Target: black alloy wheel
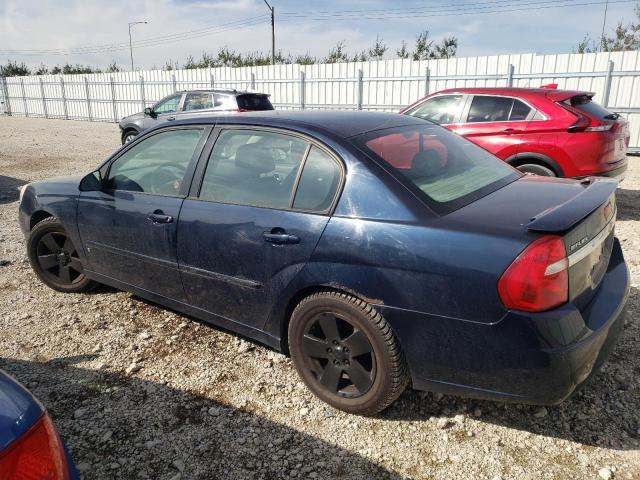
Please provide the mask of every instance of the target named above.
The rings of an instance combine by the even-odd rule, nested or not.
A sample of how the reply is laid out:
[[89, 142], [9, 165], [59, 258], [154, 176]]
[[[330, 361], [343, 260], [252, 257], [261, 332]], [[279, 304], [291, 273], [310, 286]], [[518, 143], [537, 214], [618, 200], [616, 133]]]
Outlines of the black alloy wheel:
[[66, 292], [78, 292], [85, 291], [95, 284], [85, 276], [83, 267], [76, 248], [71, 239], [57, 219], [53, 217], [49, 217], [36, 224], [30, 234], [28, 241], [28, 254], [31, 265], [38, 277], [46, 284], [56, 290]]
[[373, 415], [385, 409], [402, 393], [408, 381], [408, 373], [403, 353], [391, 328], [381, 314], [370, 305], [354, 296], [334, 291], [324, 291], [312, 295], [302, 300], [293, 311], [289, 325], [288, 335], [291, 357], [300, 376], [311, 391], [321, 399], [336, 408], [351, 413], [366, 415]]

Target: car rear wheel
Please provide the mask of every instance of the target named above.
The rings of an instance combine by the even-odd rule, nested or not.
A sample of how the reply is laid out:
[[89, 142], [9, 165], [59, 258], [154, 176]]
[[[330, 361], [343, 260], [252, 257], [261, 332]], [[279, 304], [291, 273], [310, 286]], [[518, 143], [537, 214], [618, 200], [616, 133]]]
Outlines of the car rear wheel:
[[556, 175], [554, 171], [547, 167], [542, 165], [536, 164], [523, 164], [516, 167], [519, 170], [524, 173], [529, 173], [537, 175], [544, 176], [555, 177]]
[[289, 346], [292, 360], [300, 376], [314, 394], [337, 409], [356, 414], [373, 415], [388, 407], [404, 390], [408, 381], [408, 373], [405, 360], [398, 341], [386, 320], [371, 306], [354, 296], [332, 291], [315, 293], [301, 301], [293, 312], [289, 326]]
[[31, 266], [42, 282], [57, 291], [72, 293], [87, 291], [94, 287], [96, 283], [86, 278], [76, 247], [56, 217], [49, 217], [36, 224], [31, 231], [27, 242], [28, 256]]

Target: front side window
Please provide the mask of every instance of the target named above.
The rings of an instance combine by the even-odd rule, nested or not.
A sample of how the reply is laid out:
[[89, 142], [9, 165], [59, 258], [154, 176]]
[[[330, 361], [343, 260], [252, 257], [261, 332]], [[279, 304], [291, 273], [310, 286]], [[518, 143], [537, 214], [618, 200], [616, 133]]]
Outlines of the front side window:
[[107, 190], [120, 190], [172, 196], [178, 195], [184, 178], [185, 173], [203, 133], [203, 129], [182, 129], [162, 132], [154, 135], [137, 144], [113, 162], [110, 168], [106, 185]]
[[438, 213], [448, 213], [500, 188], [520, 177], [519, 173], [504, 162], [467, 140], [439, 126], [426, 124], [422, 125], [378, 130], [361, 135], [354, 140], [357, 146], [377, 160], [402, 182], [406, 184]]
[[198, 92], [196, 93], [186, 93], [185, 100], [183, 110], [188, 111], [200, 110], [213, 108], [213, 104], [211, 98], [211, 94], [206, 92]]
[[225, 129], [220, 133], [212, 152], [204, 176], [200, 194], [200, 199], [229, 203], [274, 208], [289, 208], [298, 172], [307, 151], [309, 143], [295, 136], [278, 133], [254, 130], [236, 129]]
[[153, 111], [158, 114], [173, 113], [178, 110], [181, 98], [181, 95], [174, 95], [160, 102], [154, 106]]
[[439, 124], [449, 124], [455, 122], [460, 113], [464, 97], [463, 95], [440, 95], [429, 99], [405, 113], [413, 116]]

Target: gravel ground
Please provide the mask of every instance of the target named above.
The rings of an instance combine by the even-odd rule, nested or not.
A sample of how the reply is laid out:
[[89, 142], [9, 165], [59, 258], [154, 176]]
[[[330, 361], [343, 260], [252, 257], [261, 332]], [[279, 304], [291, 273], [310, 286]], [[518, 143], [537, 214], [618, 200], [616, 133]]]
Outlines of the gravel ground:
[[24, 241], [17, 225], [17, 185], [55, 175], [87, 172], [120, 144], [116, 125], [53, 120], [0, 117], [0, 366], [26, 384], [48, 408], [84, 479], [173, 479], [389, 478], [540, 479], [611, 478], [640, 479], [640, 324], [640, 158], [630, 158], [631, 169], [619, 192], [617, 233], [622, 242], [632, 276], [628, 321], [620, 340], [608, 362], [581, 392], [560, 406], [548, 408], [502, 404], [408, 391], [378, 419], [362, 418], [335, 411], [313, 397], [300, 382], [288, 357], [123, 293], [105, 288], [88, 295], [67, 295], [54, 292], [37, 281], [26, 260]]

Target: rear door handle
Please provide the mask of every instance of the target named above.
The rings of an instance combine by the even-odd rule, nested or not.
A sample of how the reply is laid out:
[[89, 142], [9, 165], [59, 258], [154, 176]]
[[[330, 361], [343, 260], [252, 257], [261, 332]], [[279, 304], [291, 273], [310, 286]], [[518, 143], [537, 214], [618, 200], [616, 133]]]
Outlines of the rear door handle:
[[509, 134], [513, 134], [522, 133], [522, 131], [518, 129], [512, 128], [507, 128], [503, 130], [503, 132]]
[[157, 210], [152, 213], [147, 213], [147, 218], [153, 222], [153, 223], [164, 224], [170, 223], [173, 222], [173, 217], [169, 215], [165, 215], [162, 211], [158, 210]]
[[263, 238], [266, 242], [276, 244], [297, 244], [300, 242], [300, 238], [297, 236], [284, 233], [268, 233], [263, 233]]

